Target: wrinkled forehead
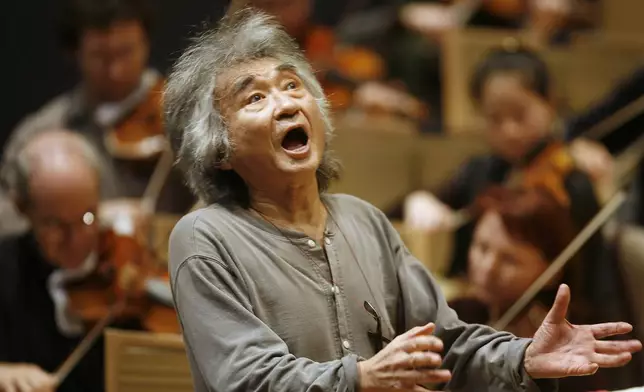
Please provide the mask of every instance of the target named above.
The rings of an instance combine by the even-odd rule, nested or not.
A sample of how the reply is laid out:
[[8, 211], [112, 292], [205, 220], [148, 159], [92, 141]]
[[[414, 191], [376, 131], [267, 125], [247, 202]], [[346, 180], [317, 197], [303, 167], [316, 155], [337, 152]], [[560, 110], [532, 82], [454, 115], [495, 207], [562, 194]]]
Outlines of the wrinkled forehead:
[[244, 90], [258, 80], [271, 80], [286, 72], [295, 75], [299, 75], [299, 71], [294, 64], [281, 61], [271, 58], [264, 58], [239, 64], [220, 73], [217, 77], [215, 89], [215, 96], [218, 101], [225, 101], [229, 99], [234, 99], [236, 95]]

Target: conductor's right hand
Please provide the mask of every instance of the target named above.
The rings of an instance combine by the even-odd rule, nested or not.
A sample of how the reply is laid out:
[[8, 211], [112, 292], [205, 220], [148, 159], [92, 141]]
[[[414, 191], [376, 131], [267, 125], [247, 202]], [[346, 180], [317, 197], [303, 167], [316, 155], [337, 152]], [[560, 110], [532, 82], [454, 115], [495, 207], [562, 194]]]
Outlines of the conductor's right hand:
[[54, 377], [44, 371], [39, 366], [28, 364], [6, 364], [0, 365], [0, 392], [52, 392], [55, 390]]
[[450, 370], [438, 369], [442, 362], [442, 358], [439, 353], [443, 351], [443, 344], [441, 340], [432, 334], [435, 328], [433, 322], [424, 326], [414, 328], [397, 337], [382, 350], [370, 359], [358, 363], [358, 369], [360, 380], [360, 392], [408, 391], [428, 391], [419, 385], [426, 384], [443, 383], [450, 380], [451, 376]]

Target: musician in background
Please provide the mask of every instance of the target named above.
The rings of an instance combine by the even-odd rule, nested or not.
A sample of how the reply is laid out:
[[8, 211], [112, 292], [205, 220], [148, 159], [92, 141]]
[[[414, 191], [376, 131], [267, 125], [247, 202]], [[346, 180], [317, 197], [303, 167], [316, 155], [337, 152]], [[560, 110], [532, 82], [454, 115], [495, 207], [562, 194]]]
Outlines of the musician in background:
[[[27, 233], [0, 237], [0, 358], [0, 392], [53, 391], [53, 373], [73, 350], [82, 336], [76, 321], [67, 314], [61, 283], [68, 277], [83, 275], [94, 260], [99, 238], [97, 215], [100, 197], [100, 174], [102, 167], [99, 154], [78, 134], [66, 131], [46, 131], [34, 135], [16, 147], [20, 157], [7, 163], [2, 170], [2, 178], [8, 185], [12, 199], [30, 223], [31, 229]], [[99, 391], [103, 389], [102, 345], [97, 342], [90, 351], [57, 390], [61, 392]]]
[[[407, 27], [439, 40], [444, 33], [452, 29], [461, 27], [465, 25], [477, 27], [525, 30], [534, 44], [547, 44], [568, 39], [572, 32], [596, 27], [600, 20], [600, 0], [539, 0], [535, 1], [517, 0], [486, 0], [482, 1], [472, 0], [417, 0], [409, 2], [401, 11], [401, 19]], [[465, 20], [460, 20], [463, 15], [467, 15]]]
[[[61, 39], [65, 49], [76, 61], [81, 77], [81, 83], [71, 90], [55, 98], [39, 110], [21, 121], [10, 137], [4, 153], [4, 161], [14, 159], [17, 146], [32, 133], [56, 127], [78, 131], [87, 137], [103, 156], [105, 176], [103, 190], [106, 199], [125, 198], [138, 198], [143, 195], [158, 161], [157, 157], [165, 146], [162, 123], [161, 101], [164, 79], [159, 73], [148, 67], [150, 46], [151, 12], [147, 0], [68, 0], [63, 15]], [[171, 171], [157, 202], [158, 210], [174, 213], [184, 213], [195, 201], [177, 174]]]
[[[426, 191], [418, 191], [409, 195], [403, 204], [396, 206], [388, 215], [395, 219], [404, 218], [406, 225], [412, 228], [429, 231], [450, 228], [454, 223], [454, 211], [470, 206], [479, 194], [489, 186], [506, 182], [511, 175], [524, 171], [556, 143], [556, 113], [550, 102], [550, 77], [546, 64], [534, 52], [519, 48], [500, 48], [490, 52], [477, 67], [471, 82], [471, 93], [485, 121], [484, 134], [491, 149], [491, 153], [472, 158], [464, 164], [446, 186], [435, 196]], [[584, 141], [570, 152], [577, 168], [566, 174], [563, 180], [565, 192], [570, 201], [571, 212], [577, 225], [582, 226], [598, 211], [599, 205], [591, 175], [596, 168], [596, 156], [603, 157], [605, 153], [600, 147], [588, 141]], [[473, 225], [468, 224], [458, 230], [451, 274], [463, 273], [467, 264], [467, 249], [471, 241]]]
[[[479, 217], [469, 249], [468, 272], [468, 285], [472, 295], [450, 301], [450, 305], [463, 321], [491, 325], [500, 319], [550, 265], [573, 239], [579, 231], [575, 226], [566, 207], [559, 203], [555, 197], [545, 188], [528, 188], [512, 189], [505, 187], [492, 187], [478, 197], [475, 206], [475, 214]], [[584, 324], [595, 321], [590, 316], [588, 304], [580, 287], [581, 267], [579, 257], [574, 257], [565, 267], [505, 329], [520, 337], [532, 337], [542, 322], [553, 303], [558, 285], [564, 282], [570, 286], [573, 300], [568, 317], [571, 322]], [[560, 389], [569, 392], [581, 392], [608, 388], [596, 376], [562, 380]]]

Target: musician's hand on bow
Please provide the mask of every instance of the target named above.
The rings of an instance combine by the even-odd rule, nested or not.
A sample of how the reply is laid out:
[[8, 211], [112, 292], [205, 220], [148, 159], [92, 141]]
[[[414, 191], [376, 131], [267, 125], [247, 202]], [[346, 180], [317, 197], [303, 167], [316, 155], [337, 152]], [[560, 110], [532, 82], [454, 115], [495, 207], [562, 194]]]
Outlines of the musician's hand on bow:
[[598, 340], [606, 337], [625, 334], [632, 330], [632, 326], [626, 323], [620, 322], [590, 325], [572, 325], [565, 318], [570, 300], [570, 291], [567, 285], [561, 285], [553, 306], [535, 335], [525, 354], [524, 365], [526, 371], [533, 379], [546, 378], [560, 378], [572, 376], [581, 376], [594, 374], [599, 368], [618, 367], [625, 365], [631, 360], [631, 354], [642, 349], [642, 343], [636, 340], [614, 340], [608, 341]]
[[595, 181], [603, 182], [612, 180], [614, 165], [613, 158], [606, 148], [602, 145], [596, 142], [588, 140], [583, 139], [577, 139], [571, 143], [570, 148], [571, 154], [577, 166], [591, 177]]
[[406, 199], [404, 206], [404, 222], [406, 227], [416, 230], [431, 231], [443, 230], [452, 227], [455, 221], [455, 215], [453, 211], [429, 192], [421, 191], [411, 193]]
[[424, 326], [414, 328], [397, 337], [373, 357], [367, 360], [358, 363], [358, 368], [361, 392], [408, 391], [428, 391], [418, 384], [449, 382], [451, 376], [451, 371], [443, 369], [436, 369], [442, 364], [442, 359], [439, 353], [443, 350], [443, 342], [432, 334], [435, 328], [433, 322]]
[[54, 383], [54, 377], [47, 373], [37, 366], [29, 364], [9, 364], [5, 365], [0, 365], [0, 392], [52, 392], [55, 390]]
[[353, 92], [353, 100], [354, 104], [368, 110], [385, 113], [390, 113], [402, 115], [417, 120], [423, 119], [427, 114], [427, 109], [424, 104], [419, 101], [408, 93], [377, 81], [370, 81], [362, 84]]

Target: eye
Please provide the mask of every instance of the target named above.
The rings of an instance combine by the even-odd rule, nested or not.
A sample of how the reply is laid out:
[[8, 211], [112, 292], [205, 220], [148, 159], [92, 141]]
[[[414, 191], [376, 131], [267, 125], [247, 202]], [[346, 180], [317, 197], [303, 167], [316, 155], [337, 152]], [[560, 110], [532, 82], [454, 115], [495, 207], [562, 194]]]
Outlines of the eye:
[[288, 90], [293, 90], [297, 88], [298, 86], [296, 82], [292, 81], [291, 81], [287, 83], [286, 88]]
[[251, 95], [249, 99], [248, 98], [248, 103], [255, 103], [261, 100], [263, 97], [261, 94], [257, 93], [252, 95]]

